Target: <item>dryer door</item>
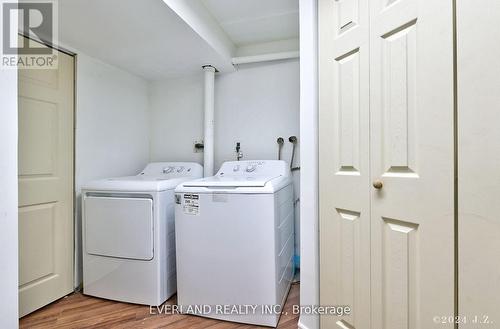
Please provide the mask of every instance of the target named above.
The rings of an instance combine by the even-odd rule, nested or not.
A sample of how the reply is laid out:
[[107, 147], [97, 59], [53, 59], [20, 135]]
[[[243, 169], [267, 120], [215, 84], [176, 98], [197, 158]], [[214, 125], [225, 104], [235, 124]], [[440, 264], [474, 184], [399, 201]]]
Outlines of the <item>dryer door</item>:
[[149, 198], [133, 198], [85, 196], [83, 204], [84, 209], [85, 249], [87, 253], [95, 255], [142, 260], [152, 260], [154, 255], [153, 222], [153, 200]]

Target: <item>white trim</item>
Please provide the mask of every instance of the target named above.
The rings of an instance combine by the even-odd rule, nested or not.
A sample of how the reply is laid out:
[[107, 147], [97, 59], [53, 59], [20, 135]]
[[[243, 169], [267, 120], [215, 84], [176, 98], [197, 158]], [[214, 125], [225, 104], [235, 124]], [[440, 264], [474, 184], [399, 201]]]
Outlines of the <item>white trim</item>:
[[[0, 137], [0, 184], [1, 188], [0, 193], [0, 257], [1, 261], [0, 270], [0, 328], [18, 328], [18, 198], [18, 150], [17, 146], [18, 136], [18, 73], [16, 68], [0, 68], [0, 96], [1, 104]], [[5, 27], [13, 31], [18, 31], [17, 14], [13, 17], [8, 28], [4, 22], [0, 25], [0, 45]], [[0, 15], [4, 4], [7, 0], [0, 0]], [[12, 40], [17, 46], [17, 37]], [[18, 1], [8, 1], [13, 4]]]
[[[300, 225], [301, 239], [300, 245], [301, 265], [300, 301], [301, 305], [319, 305], [319, 278], [318, 211], [318, 64], [318, 48], [317, 39], [318, 29], [317, 0], [310, 1], [299, 1], [300, 16], [300, 118], [301, 154], [301, 193], [300, 197], [301, 203], [300, 215], [301, 221]], [[299, 321], [299, 328], [315, 329], [319, 328], [319, 315], [301, 315]]]
[[283, 52], [264, 54], [260, 55], [248, 56], [236, 57], [232, 58], [232, 62], [234, 65], [254, 63], [270, 61], [284, 60], [289, 59], [299, 58], [300, 55], [299, 51], [286, 51], [288, 52]]
[[233, 57], [237, 57], [250, 56], [264, 54], [284, 52], [291, 51], [298, 51], [300, 47], [300, 42], [298, 37], [294, 38], [278, 40], [253, 44], [243, 45], [239, 46], [236, 50], [236, 52]]

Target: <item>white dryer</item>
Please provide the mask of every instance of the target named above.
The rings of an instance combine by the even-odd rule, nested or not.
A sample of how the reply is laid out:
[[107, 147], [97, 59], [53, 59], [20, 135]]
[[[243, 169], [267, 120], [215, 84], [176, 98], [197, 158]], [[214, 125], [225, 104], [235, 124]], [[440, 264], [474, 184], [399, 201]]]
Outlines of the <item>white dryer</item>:
[[[176, 205], [175, 209], [178, 286], [177, 299], [181, 312], [225, 320], [273, 327], [277, 325], [279, 318], [279, 312], [285, 301], [294, 273], [294, 232], [293, 187], [287, 164], [283, 161], [239, 161], [224, 163], [215, 176], [183, 183], [176, 188]], [[199, 307], [207, 304], [211, 307]], [[255, 310], [247, 306], [256, 306]]]
[[82, 189], [83, 273], [83, 293], [89, 295], [109, 299], [133, 303], [151, 305], [159, 305], [176, 292], [175, 238], [174, 227], [174, 188], [184, 181], [202, 177], [203, 167], [196, 163], [175, 162], [149, 163], [144, 170], [136, 176], [113, 178], [94, 181], [86, 184]]

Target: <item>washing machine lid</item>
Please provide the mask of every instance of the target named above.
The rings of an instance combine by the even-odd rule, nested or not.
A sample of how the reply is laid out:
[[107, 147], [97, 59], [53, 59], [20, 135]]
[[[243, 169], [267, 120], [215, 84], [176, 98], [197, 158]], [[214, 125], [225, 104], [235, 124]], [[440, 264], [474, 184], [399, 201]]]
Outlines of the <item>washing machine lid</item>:
[[281, 176], [278, 175], [273, 177], [267, 176], [249, 176], [245, 177], [239, 176], [225, 176], [227, 177], [216, 176], [204, 178], [199, 180], [189, 181], [183, 184], [184, 186], [189, 187], [233, 187], [235, 188], [240, 187], [264, 187], [267, 183]]

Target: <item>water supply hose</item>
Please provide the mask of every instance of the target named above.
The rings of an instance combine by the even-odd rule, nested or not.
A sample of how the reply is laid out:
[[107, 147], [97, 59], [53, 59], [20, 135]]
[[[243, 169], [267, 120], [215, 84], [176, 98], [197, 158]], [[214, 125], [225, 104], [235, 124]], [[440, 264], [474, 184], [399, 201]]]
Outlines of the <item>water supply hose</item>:
[[300, 167], [293, 167], [294, 157], [295, 157], [295, 153], [297, 142], [297, 137], [295, 136], [290, 136], [289, 138], [289, 142], [293, 145], [291, 158], [290, 163], [290, 170], [293, 171], [300, 170]]
[[278, 160], [282, 160], [281, 159], [282, 148], [284, 144], [284, 139], [281, 137], [280, 136], [277, 140], [278, 146]]

